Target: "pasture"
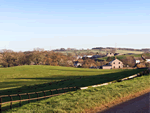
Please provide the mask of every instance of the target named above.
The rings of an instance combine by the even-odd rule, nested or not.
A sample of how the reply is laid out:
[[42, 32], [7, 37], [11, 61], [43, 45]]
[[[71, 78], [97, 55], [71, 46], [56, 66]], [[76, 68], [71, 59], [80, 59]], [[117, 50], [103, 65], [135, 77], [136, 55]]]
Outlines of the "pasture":
[[[82, 87], [89, 86], [97, 84], [100, 84], [120, 79], [135, 74], [144, 70], [145, 69], [132, 69], [128, 70], [118, 69], [107, 70], [95, 69], [73, 68], [71, 67], [51, 66], [39, 65], [34, 65], [30, 66], [26, 65], [27, 66], [21, 66], [6, 68], [0, 68], [0, 95], [6, 95], [15, 94], [26, 93], [42, 91], [46, 90], [62, 88], [69, 87], [75, 87], [73, 86]], [[65, 79], [69, 79], [69, 80], [61, 82], [60, 82], [49, 85], [50, 82], [65, 80]], [[9, 100], [9, 98], [7, 98], [3, 99], [3, 103], [4, 102]], [[21, 98], [26, 100], [27, 96], [26, 96], [25, 96]], [[13, 100], [17, 100], [19, 98], [13, 98]], [[81, 79], [77, 79], [77, 77], [82, 77]], [[32, 95], [32, 97], [36, 97], [36, 93], [35, 95]], [[8, 107], [7, 103], [4, 107]], [[46, 94], [50, 96], [50, 93]], [[24, 102], [25, 105], [28, 102]], [[42, 95], [39, 96], [43, 96], [43, 93]], [[58, 92], [53, 92], [56, 93]]]
[[[37, 85], [41, 85], [45, 83], [49, 83], [54, 81], [58, 81], [66, 79], [73, 79], [75, 80], [65, 81], [67, 82], [63, 84], [65, 85], [57, 86], [55, 85], [50, 87], [51, 89], [54, 88], [58, 88], [68, 86], [79, 86], [79, 87], [83, 86], [87, 86], [91, 85], [98, 84], [111, 81], [125, 77], [139, 72], [142, 71], [137, 69], [135, 70], [125, 70], [121, 69], [107, 70], [93, 69], [75, 68], [69, 67], [53, 66], [35, 65], [31, 66], [25, 65], [27, 66], [21, 66], [6, 68], [0, 68], [0, 88], [1, 94], [5, 94], [1, 92], [4, 92], [8, 90], [10, 92], [9, 90], [13, 91], [13, 89], [15, 89], [32, 85], [32, 86]], [[84, 76], [86, 77], [79, 80], [73, 78], [81, 77]], [[44, 89], [42, 88], [44, 87], [40, 88], [38, 89], [40, 90]], [[27, 87], [27, 91], [31, 91], [28, 89]], [[25, 88], [24, 91], [26, 91]], [[71, 83], [74, 82], [73, 84]]]
[[116, 100], [121, 99], [127, 96], [136, 94], [136, 93], [150, 88], [150, 84], [149, 79], [150, 75], [144, 75], [146, 76], [139, 77], [129, 80], [121, 82], [114, 83], [107, 86], [98, 87], [94, 88], [89, 88], [85, 90], [79, 90], [66, 93], [68, 94], [58, 95], [60, 96], [52, 97], [47, 99], [41, 100], [38, 102], [34, 102], [21, 106], [23, 107], [13, 108], [12, 110], [4, 111], [7, 113], [13, 113], [11, 112], [20, 113], [28, 113], [26, 112], [33, 113], [57, 113], [77, 113], [84, 112], [88, 110], [93, 109], [96, 107], [100, 107], [105, 106], [109, 103], [113, 103]]

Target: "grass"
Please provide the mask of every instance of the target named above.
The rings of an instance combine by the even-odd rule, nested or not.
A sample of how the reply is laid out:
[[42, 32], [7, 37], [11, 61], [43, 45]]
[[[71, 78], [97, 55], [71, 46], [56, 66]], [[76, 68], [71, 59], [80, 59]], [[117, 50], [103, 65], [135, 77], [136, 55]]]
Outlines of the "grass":
[[[0, 95], [5, 95], [23, 93], [35, 92], [47, 90], [60, 88], [77, 86], [78, 87], [83, 87], [108, 82], [130, 76], [131, 75], [142, 71], [145, 69], [134, 69], [126, 70], [121, 69], [107, 70], [94, 69], [74, 68], [68, 67], [52, 66], [35, 65], [31, 66], [21, 66], [6, 68], [0, 68]], [[72, 80], [70, 80], [66, 81], [55, 84], [49, 85], [50, 82], [63, 80], [64, 79], [68, 79], [68, 78]], [[11, 99], [9, 98], [3, 98], [3, 102], [9, 101]], [[86, 77], [80, 79], [76, 79], [77, 77], [81, 77], [84, 76]], [[22, 99], [24, 99], [28, 98], [27, 96], [23, 96]], [[18, 97], [14, 97], [13, 100], [18, 100]], [[35, 95], [32, 95], [32, 97], [36, 97], [36, 93]], [[38, 96], [44, 96], [44, 94], [42, 94]], [[4, 107], [8, 107], [7, 103]], [[27, 105], [27, 102], [22, 103]], [[51, 93], [47, 93], [48, 96]], [[56, 93], [58, 92], [53, 92]]]
[[94, 88], [89, 88], [85, 90], [81, 90], [70, 92], [69, 92], [66, 94], [55, 97], [54, 97], [39, 101], [39, 102], [30, 103], [18, 108], [14, 108], [11, 110], [5, 112], [7, 113], [14, 113], [12, 112], [19, 113], [75, 113], [84, 112], [86, 108], [87, 109], [90, 109], [95, 107], [99, 107], [106, 104], [123, 97], [125, 97], [131, 94], [134, 94], [145, 89], [150, 88], [150, 80], [149, 82], [150, 75], [146, 75], [146, 76], [139, 77], [129, 80], [121, 82], [111, 84], [107, 86], [105, 86]]
[[[72, 86], [80, 86], [78, 87], [90, 85], [107, 82], [129, 76], [130, 75], [140, 72], [142, 70], [125, 70], [121, 69], [107, 70], [91, 69], [75, 68], [68, 67], [52, 66], [46, 66], [38, 65], [40, 66], [35, 65], [33, 66], [22, 66], [6, 68], [0, 68], [0, 87], [1, 95], [4, 94], [8, 94], [8, 92], [13, 93], [17, 92], [13, 90], [23, 87], [25, 92], [25, 90], [29, 91], [34, 89], [24, 88], [30, 85], [41, 85], [41, 88], [39, 88], [40, 90], [43, 89], [42, 85], [45, 83], [47, 83], [55, 81], [59, 81], [61, 80], [70, 78], [71, 79], [83, 76], [86, 76], [86, 78], [78, 80], [78, 79], [68, 81], [64, 82], [64, 85], [61, 85], [61, 87]], [[56, 88], [60, 88], [60, 85], [60, 84], [56, 85], [52, 85], [51, 88], [51, 89]]]

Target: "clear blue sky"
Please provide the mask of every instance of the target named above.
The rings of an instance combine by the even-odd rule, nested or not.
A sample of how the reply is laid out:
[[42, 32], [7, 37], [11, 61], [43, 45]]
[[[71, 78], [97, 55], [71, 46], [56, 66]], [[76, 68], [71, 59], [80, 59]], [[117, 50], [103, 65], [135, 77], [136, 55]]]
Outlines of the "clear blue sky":
[[117, 43], [117, 47], [143, 48], [150, 48], [150, 0], [0, 0], [0, 49], [11, 49], [15, 51], [20, 51], [33, 50], [33, 48], [43, 48], [46, 50], [60, 48], [62, 47], [67, 48], [81, 48], [104, 47], [115, 47], [115, 43]]

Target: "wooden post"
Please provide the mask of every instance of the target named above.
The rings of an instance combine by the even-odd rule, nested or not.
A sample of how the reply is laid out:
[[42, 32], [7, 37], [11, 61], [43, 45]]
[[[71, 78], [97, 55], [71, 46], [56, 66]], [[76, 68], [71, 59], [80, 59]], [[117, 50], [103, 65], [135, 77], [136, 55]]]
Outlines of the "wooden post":
[[69, 87], [68, 86], [69, 91], [71, 91]]
[[0, 97], [0, 113], [2, 112], [2, 104], [1, 106], [2, 102], [2, 97]]
[[65, 94], [65, 88], [63, 88], [64, 92]]
[[39, 97], [38, 93], [35, 92], [36, 95], [37, 93], [37, 100], [38, 102], [38, 97]]
[[20, 101], [19, 103], [21, 107], [21, 96], [22, 95], [18, 94]]
[[45, 90], [44, 92], [43, 90], [44, 96], [46, 96]]
[[59, 93], [59, 90], [56, 89], [57, 93]]
[[53, 95], [53, 91], [50, 90], [51, 94], [52, 95]]
[[[10, 104], [10, 109], [12, 109], [12, 103], [11, 101]], [[12, 102], [12, 99], [12, 98], [9, 94], [9, 96]]]
[[[28, 97], [28, 100], [29, 98], [30, 100], [30, 95], [27, 93]], [[28, 102], [29, 104], [30, 102], [30, 101], [29, 99]]]

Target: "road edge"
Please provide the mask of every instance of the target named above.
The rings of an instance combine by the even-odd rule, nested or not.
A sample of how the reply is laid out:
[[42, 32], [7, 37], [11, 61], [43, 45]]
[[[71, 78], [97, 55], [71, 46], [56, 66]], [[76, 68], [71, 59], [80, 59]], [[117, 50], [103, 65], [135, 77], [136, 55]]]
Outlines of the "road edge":
[[100, 112], [98, 113], [103, 112], [106, 110], [110, 108], [118, 105], [125, 102], [138, 97], [146, 94], [150, 92], [150, 88], [147, 88], [147, 89], [140, 91], [137, 92], [133, 94], [131, 94], [125, 97], [119, 98], [114, 101], [107, 104], [103, 105], [99, 107], [95, 107], [91, 109], [85, 109], [85, 113], [93, 113]]

